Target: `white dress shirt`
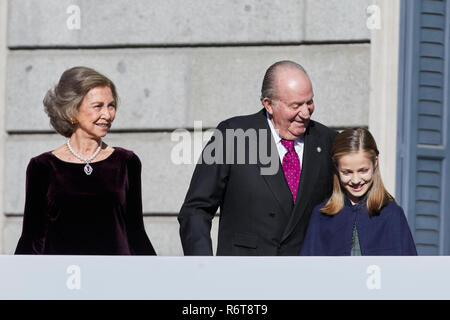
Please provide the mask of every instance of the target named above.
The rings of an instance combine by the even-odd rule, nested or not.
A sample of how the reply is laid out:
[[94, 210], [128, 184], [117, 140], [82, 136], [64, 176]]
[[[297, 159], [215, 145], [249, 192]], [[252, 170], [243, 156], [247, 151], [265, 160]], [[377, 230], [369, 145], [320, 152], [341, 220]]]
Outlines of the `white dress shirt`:
[[[280, 159], [281, 164], [282, 163], [284, 155], [289, 151], [283, 146], [281, 142], [282, 138], [279, 135], [277, 131], [274, 127], [267, 111], [266, 112], [267, 120], [273, 137], [275, 141]], [[299, 136], [294, 142], [294, 148], [296, 152], [299, 157], [300, 163], [301, 168], [302, 166], [303, 154], [304, 146], [303, 135]]]

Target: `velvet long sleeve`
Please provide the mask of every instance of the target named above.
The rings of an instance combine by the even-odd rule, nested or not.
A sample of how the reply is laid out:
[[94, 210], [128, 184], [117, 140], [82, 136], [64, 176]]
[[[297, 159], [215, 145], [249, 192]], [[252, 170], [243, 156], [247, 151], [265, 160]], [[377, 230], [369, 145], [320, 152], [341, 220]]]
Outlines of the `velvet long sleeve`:
[[26, 173], [26, 186], [25, 190], [26, 194], [23, 223], [23, 228], [22, 235], [19, 241], [16, 249], [16, 253], [27, 254], [38, 254], [42, 252], [45, 240], [46, 220], [47, 205], [46, 196], [48, 188], [48, 182], [49, 175], [45, 166], [40, 166], [39, 162], [34, 158], [29, 161]]
[[121, 148], [116, 148], [108, 158], [91, 164], [93, 171], [91, 175], [86, 175], [83, 170], [84, 164], [64, 162], [50, 152], [44, 153], [32, 159], [27, 167], [26, 190], [26, 198], [22, 234], [19, 240], [15, 254], [113, 255], [130, 255], [134, 254], [155, 255], [155, 251], [145, 231], [143, 220], [141, 190], [141, 164], [139, 158], [131, 151]]
[[128, 240], [131, 249], [131, 253], [137, 255], [155, 255], [156, 253], [150, 241], [147, 236], [144, 225], [142, 205], [141, 176], [141, 170], [142, 166], [138, 157], [134, 153], [127, 164], [128, 172], [128, 184], [126, 196], [127, 198], [126, 205], [127, 203], [127, 213], [125, 217]]

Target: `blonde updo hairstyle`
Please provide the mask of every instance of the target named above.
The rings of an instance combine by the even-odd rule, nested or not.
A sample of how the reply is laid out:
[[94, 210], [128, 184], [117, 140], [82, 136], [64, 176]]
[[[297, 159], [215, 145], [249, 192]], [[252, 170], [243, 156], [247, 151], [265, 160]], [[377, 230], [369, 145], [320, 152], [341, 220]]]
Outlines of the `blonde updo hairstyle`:
[[77, 116], [79, 108], [86, 94], [92, 89], [96, 87], [110, 87], [116, 107], [118, 104], [118, 97], [114, 83], [105, 76], [90, 68], [79, 66], [66, 70], [62, 75], [57, 85], [46, 93], [43, 102], [45, 110], [50, 119], [50, 123], [57, 132], [65, 137], [70, 137], [74, 132], [76, 125], [75, 120]]

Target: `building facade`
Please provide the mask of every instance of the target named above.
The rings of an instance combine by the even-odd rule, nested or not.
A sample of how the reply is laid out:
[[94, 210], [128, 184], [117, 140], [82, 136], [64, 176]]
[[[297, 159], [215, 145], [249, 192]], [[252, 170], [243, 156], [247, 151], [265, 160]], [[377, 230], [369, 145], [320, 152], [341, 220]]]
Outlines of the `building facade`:
[[[164, 1], [124, 0], [111, 1], [65, 0], [0, 0], [0, 116], [5, 120], [0, 126], [1, 137], [0, 144], [1, 185], [0, 244], [3, 254], [12, 254], [21, 231], [24, 202], [25, 170], [30, 158], [63, 144], [66, 140], [54, 133], [43, 110], [42, 101], [46, 91], [56, 84], [63, 70], [78, 65], [92, 67], [111, 78], [117, 86], [120, 100], [116, 121], [106, 139], [107, 144], [132, 149], [142, 160], [143, 204], [147, 232], [159, 255], [182, 255], [176, 216], [184, 199], [202, 141], [207, 138], [206, 129], [214, 128], [221, 120], [232, 116], [254, 113], [260, 109], [259, 95], [264, 71], [275, 61], [287, 59], [297, 61], [305, 67], [313, 81], [316, 109], [314, 119], [336, 129], [359, 126], [369, 127], [376, 139], [380, 150], [381, 170], [385, 184], [403, 205], [421, 254], [447, 254], [449, 242], [445, 235], [445, 177], [448, 167], [445, 163], [446, 112], [448, 105], [445, 89], [448, 84], [447, 60], [448, 52], [448, 24], [444, 18], [449, 7], [447, 1], [397, 1], [341, 0], [217, 1], [197, 0], [189, 3], [175, 0]], [[431, 29], [442, 28], [444, 36], [438, 52], [442, 54], [441, 100], [442, 131], [439, 150], [440, 171], [436, 171], [440, 185], [437, 211], [417, 212], [418, 202], [415, 191], [408, 189], [414, 185], [412, 178], [424, 164], [417, 147], [408, 149], [415, 141], [402, 139], [421, 126], [410, 128], [407, 119], [418, 115], [420, 98], [410, 96], [422, 90], [412, 86], [409, 71], [414, 73], [421, 60], [415, 56], [420, 50], [410, 51], [419, 31], [410, 31], [422, 19], [416, 15], [413, 22], [409, 11], [424, 7], [439, 7], [444, 15], [432, 13], [427, 21], [437, 20], [438, 26], [425, 26]], [[172, 132], [182, 129], [188, 132], [192, 140], [189, 160], [181, 163], [174, 160], [174, 149], [178, 142]], [[436, 250], [430, 250], [423, 236], [423, 222], [430, 222], [431, 233], [438, 232]], [[434, 72], [425, 79], [438, 82], [438, 76]], [[217, 233], [217, 218], [212, 234], [214, 241]]]

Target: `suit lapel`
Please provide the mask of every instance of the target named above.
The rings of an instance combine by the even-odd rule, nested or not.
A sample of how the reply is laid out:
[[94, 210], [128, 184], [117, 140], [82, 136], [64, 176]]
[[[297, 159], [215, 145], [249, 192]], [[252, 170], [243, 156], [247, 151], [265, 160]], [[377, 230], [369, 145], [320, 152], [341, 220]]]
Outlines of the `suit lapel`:
[[[258, 134], [258, 147], [260, 143], [259, 139], [266, 139], [266, 146], [272, 146], [267, 151], [267, 155], [273, 161], [277, 161], [278, 165], [278, 169], [275, 174], [263, 174], [261, 175], [274, 195], [275, 198], [278, 202], [284, 213], [289, 218], [294, 207], [293, 200], [290, 190], [283, 173], [282, 166], [280, 162], [277, 148], [269, 126], [267, 122], [267, 118], [264, 108], [257, 118], [256, 127], [257, 130], [263, 129], [266, 133], [266, 136]], [[258, 155], [258, 165], [261, 173], [261, 169], [268, 166], [262, 164]]]
[[301, 174], [295, 205], [293, 209], [293, 213], [283, 235], [282, 241], [288, 237], [302, 216], [308, 204], [312, 192], [316, 192], [307, 186], [312, 185], [315, 180], [316, 180], [320, 169], [318, 165], [320, 156], [319, 145], [316, 137], [309, 132], [309, 129], [304, 137], [304, 151]]

